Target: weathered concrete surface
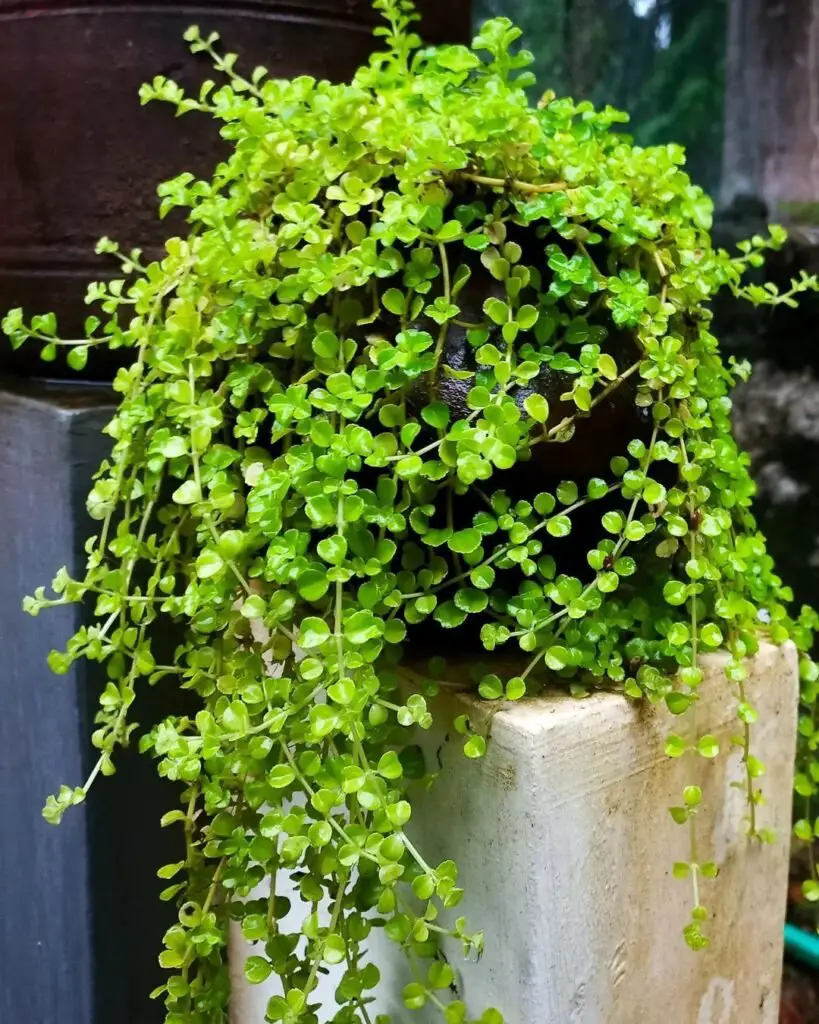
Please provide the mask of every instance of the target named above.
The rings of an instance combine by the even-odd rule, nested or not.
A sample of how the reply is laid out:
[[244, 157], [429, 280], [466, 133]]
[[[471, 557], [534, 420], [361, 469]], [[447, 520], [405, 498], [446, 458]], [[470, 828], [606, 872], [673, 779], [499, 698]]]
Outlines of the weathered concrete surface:
[[[480, 718], [485, 708], [468, 697], [452, 698], [440, 708], [437, 727], [424, 741], [432, 763], [439, 752], [444, 768], [431, 794], [416, 794], [412, 836], [429, 861], [455, 858], [468, 896], [456, 914], [466, 913], [471, 927], [486, 929], [486, 952], [480, 964], [462, 964], [459, 949], [447, 949], [471, 1015], [495, 1004], [510, 1024], [655, 1024], [662, 1020], [683, 1024], [773, 1024], [777, 1019], [786, 888], [797, 691], [795, 651], [765, 646], [756, 660], [747, 689], [761, 716], [754, 732], [754, 753], [767, 763], [765, 825], [776, 829], [781, 842], [768, 848], [749, 843], [743, 832], [744, 798], [731, 784], [743, 777], [739, 752], [728, 745], [736, 726], [733, 697], [718, 656], [711, 658], [697, 717], [698, 733], [716, 733], [725, 751], [717, 760], [666, 758], [663, 748], [667, 732], [693, 727], [693, 723], [607, 693], [579, 701], [560, 694], [508, 706], [494, 716], [487, 757], [469, 762], [446, 734], [447, 714], [468, 710]], [[687, 831], [673, 823], [666, 808], [680, 802], [682, 786], [695, 782], [704, 790], [699, 823], [701, 858], [720, 862], [720, 878], [704, 883], [703, 900], [710, 910], [711, 949], [691, 954], [681, 936], [690, 908], [690, 884], [671, 878], [672, 863], [687, 858]], [[374, 958], [383, 969], [377, 1011], [391, 1013], [396, 1024], [433, 1024], [438, 1014], [404, 1010], [399, 993], [407, 980], [400, 951], [383, 938], [374, 941]], [[266, 999], [277, 991], [275, 980], [254, 990], [237, 980], [232, 1024], [262, 1024]], [[334, 1012], [331, 981], [321, 992], [328, 1020]], [[239, 978], [246, 949], [234, 947], [234, 975]]]

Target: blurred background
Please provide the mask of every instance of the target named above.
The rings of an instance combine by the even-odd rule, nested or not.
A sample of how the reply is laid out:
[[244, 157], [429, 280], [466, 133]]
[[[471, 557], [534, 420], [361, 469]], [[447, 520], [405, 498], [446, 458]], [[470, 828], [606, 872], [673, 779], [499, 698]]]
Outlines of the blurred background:
[[634, 137], [642, 145], [674, 141], [686, 146], [692, 176], [714, 193], [720, 185], [724, 128], [724, 93], [728, 0], [475, 0], [475, 21], [506, 14], [524, 30], [524, 43], [535, 55], [534, 70], [541, 88], [550, 88], [559, 94], [591, 99], [596, 105], [610, 104], [630, 112]]
[[[71, 630], [72, 621], [56, 616], [36, 626], [19, 616], [20, 596], [65, 561], [67, 549], [79, 560], [86, 527], [82, 501], [92, 469], [105, 452], [98, 430], [109, 416], [115, 359], [98, 361], [80, 379], [65, 367], [11, 351], [0, 339], [0, 516], [12, 541], [0, 578], [0, 646], [5, 654], [4, 714], [0, 719], [0, 798], [16, 824], [0, 841], [0, 872], [10, 892], [0, 922], [0, 1021], [24, 1024], [153, 1024], [163, 1014], [145, 995], [158, 980], [154, 957], [165, 919], [155, 900], [155, 866], [173, 858], [154, 826], [166, 802], [149, 763], [126, 757], [118, 781], [130, 798], [107, 786], [57, 834], [43, 828], [38, 810], [57, 780], [82, 777], [88, 753], [85, 739], [96, 687], [86, 673], [46, 682], [30, 669]], [[277, 76], [304, 73], [344, 79], [371, 48], [372, 15], [366, 0], [254, 0], [145, 3], [0, 0], [0, 311], [23, 303], [29, 312], [55, 309], [67, 334], [83, 330], [85, 283], [109, 272], [92, 250], [102, 234], [153, 253], [179, 223], [155, 221], [155, 183], [185, 170], [206, 175], [223, 151], [210, 123], [192, 118], [175, 120], [168, 109], [138, 107], [140, 82], [161, 73], [193, 86], [208, 75], [202, 62], [188, 54], [180, 36], [192, 20], [219, 31], [246, 65], [265, 64]], [[422, 0], [423, 34], [431, 41], [468, 39], [471, 28], [492, 15], [506, 15], [523, 27], [523, 44], [534, 53], [538, 88], [623, 108], [633, 118], [629, 130], [641, 145], [681, 142], [688, 151], [689, 171], [716, 199], [715, 236], [727, 246], [777, 220], [790, 227], [791, 241], [762, 274], [781, 284], [802, 269], [819, 271], [819, 4], [812, 0], [472, 0]], [[752, 360], [755, 376], [735, 396], [735, 430], [751, 454], [759, 492], [759, 516], [782, 574], [802, 602], [819, 603], [819, 297], [808, 294], [797, 311], [740, 309], [728, 300], [719, 303], [716, 328], [726, 351]], [[819, 1004], [811, 971], [787, 966], [782, 1024], [819, 1022]], [[45, 722], [46, 744], [25, 742], [26, 723]], [[796, 883], [790, 896], [793, 921], [808, 921]]]

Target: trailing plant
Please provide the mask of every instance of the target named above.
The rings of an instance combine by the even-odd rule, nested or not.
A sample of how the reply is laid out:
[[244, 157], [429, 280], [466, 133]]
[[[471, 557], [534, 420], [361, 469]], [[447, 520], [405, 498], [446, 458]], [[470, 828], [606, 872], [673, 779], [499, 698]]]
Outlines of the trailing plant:
[[[406, 951], [416, 978], [403, 992], [408, 1008], [434, 1004], [449, 1024], [476, 1019], [451, 989], [456, 975], [437, 951], [444, 936], [479, 954], [483, 936], [450, 912], [462, 897], [455, 863], [430, 864], [409, 836], [412, 788], [432, 780], [418, 755], [417, 732], [433, 722], [428, 700], [448, 679], [440, 658], [432, 660], [424, 688], [408, 693], [400, 679], [403, 659], [436, 628], [521, 658], [516, 676], [487, 671], [476, 684], [487, 703], [519, 700], [556, 676], [573, 686], [604, 686], [667, 708], [681, 723], [667, 741], [670, 756], [718, 756], [717, 740], [685, 724], [703, 678], [702, 655], [727, 650], [725, 699], [736, 704], [750, 837], [768, 840], [752, 740], [756, 714], [745, 691], [748, 660], [764, 637], [802, 650], [801, 793], [814, 795], [816, 666], [807, 654], [816, 617], [806, 608], [795, 618], [753, 518], [748, 460], [731, 438], [729, 392], [748, 367], [721, 359], [708, 301], [722, 287], [755, 304], [791, 303], [816, 280], [800, 278], [786, 294], [744, 280], [785, 238], [779, 227], [728, 254], [710, 244], [712, 203], [686, 176], [680, 147], [638, 148], [617, 129], [625, 115], [548, 95], [533, 109], [526, 100], [530, 54], [513, 48], [519, 33], [506, 18], [486, 22], [472, 45], [422, 49], [408, 0], [377, 0], [386, 47], [347, 84], [240, 74], [214, 35], [186, 34], [193, 51], [207, 54], [227, 84], [205, 83], [196, 96], [159, 77], [141, 95], [214, 117], [233, 150], [207, 182], [185, 174], [159, 187], [162, 215], [181, 206], [191, 228], [152, 263], [104, 239], [99, 248], [122, 262], [123, 277], [90, 287], [86, 339], [62, 340], [53, 317], [8, 313], [3, 327], [15, 345], [34, 338], [49, 359], [65, 344], [75, 368], [99, 345], [129, 356], [114, 383], [120, 405], [107, 429], [114, 447], [96, 476], [87, 507], [101, 528], [88, 542], [86, 575], [74, 580], [65, 569], [24, 604], [30, 612], [91, 598], [96, 613], [48, 663], [62, 674], [80, 657], [103, 663], [108, 676], [92, 740], [100, 757], [86, 782], [48, 799], [49, 822], [85, 799], [96, 776], [114, 773], [118, 748], [136, 741], [181, 792], [181, 803], [161, 820], [184, 834], [184, 858], [160, 871], [180, 912], [162, 951], [168, 1024], [224, 1022], [229, 994], [225, 939], [231, 920], [258, 946], [245, 967], [251, 983], [278, 974], [282, 993], [270, 999], [268, 1021], [316, 1022], [315, 984], [328, 965], [342, 971], [334, 1022], [368, 1022], [379, 969], [367, 959], [368, 935], [379, 926]], [[718, 867], [699, 861], [695, 834], [701, 791], [692, 783], [670, 815], [686, 827], [691, 849], [674, 871], [691, 883], [690, 947], [705, 946], [706, 886]], [[139, 687], [162, 686], [169, 715], [141, 730], [129, 713]], [[279, 879], [292, 877], [310, 912], [301, 925], [288, 924]], [[481, 756], [487, 740], [464, 717], [456, 721], [468, 757]], [[808, 812], [796, 831], [812, 838]]]

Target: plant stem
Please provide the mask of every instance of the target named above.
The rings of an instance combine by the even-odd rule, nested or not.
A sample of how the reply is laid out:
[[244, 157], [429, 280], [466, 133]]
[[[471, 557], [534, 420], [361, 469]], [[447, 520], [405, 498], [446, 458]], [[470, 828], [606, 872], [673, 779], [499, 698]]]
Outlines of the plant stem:
[[[639, 369], [641, 362], [637, 361], [607, 385], [591, 402], [590, 409], [594, 408], [599, 404]], [[580, 416], [580, 412], [576, 412], [566, 417], [553, 427], [530, 443], [530, 447], [544, 441], [550, 441], [565, 430], [569, 426]]]
[[[444, 294], [443, 296], [448, 305], [451, 300], [451, 287], [449, 266], [445, 244], [438, 242], [438, 250], [440, 259], [443, 278]], [[439, 374], [441, 356], [443, 352], [448, 332], [449, 320], [444, 320], [440, 327], [435, 352], [435, 367], [436, 381]]]
[[[339, 877], [338, 890], [334, 904], [328, 929], [328, 935], [335, 934], [343, 907], [343, 900], [348, 879], [347, 873], [342, 873]], [[303, 992], [308, 997], [314, 986], [318, 970], [323, 954], [325, 944], [323, 942], [321, 955], [317, 954], [314, 959]]]
[[462, 180], [494, 188], [509, 189], [536, 194], [563, 191], [573, 191], [565, 181], [560, 181], [549, 183], [533, 183], [522, 181], [518, 179], [506, 179], [460, 171], [453, 174], [451, 180]]
[[424, 872], [428, 875], [434, 874], [432, 869], [411, 841], [404, 831], [400, 831], [401, 838], [408, 851]]

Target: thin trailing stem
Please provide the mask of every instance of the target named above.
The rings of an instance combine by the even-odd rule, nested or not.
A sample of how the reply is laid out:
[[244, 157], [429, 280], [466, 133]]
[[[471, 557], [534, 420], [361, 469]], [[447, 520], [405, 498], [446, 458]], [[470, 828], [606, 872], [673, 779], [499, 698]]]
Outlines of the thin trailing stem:
[[567, 192], [572, 190], [565, 181], [560, 181], [545, 183], [532, 183], [513, 178], [507, 179], [461, 171], [452, 176], [452, 180], [466, 181], [487, 187], [505, 190], [511, 190], [534, 194], [543, 194], [555, 192]]

